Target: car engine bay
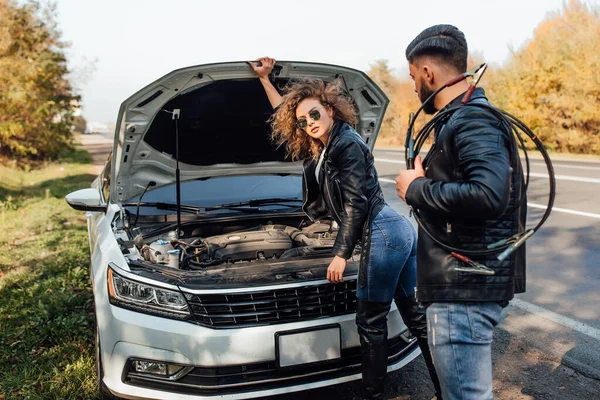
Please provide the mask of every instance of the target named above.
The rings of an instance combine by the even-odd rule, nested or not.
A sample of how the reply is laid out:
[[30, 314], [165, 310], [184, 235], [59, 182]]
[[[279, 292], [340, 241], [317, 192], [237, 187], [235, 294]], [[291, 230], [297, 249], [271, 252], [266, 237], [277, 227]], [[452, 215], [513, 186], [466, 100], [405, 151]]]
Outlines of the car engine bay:
[[174, 230], [159, 235], [146, 238], [139, 233], [132, 242], [136, 245], [129, 249], [129, 257], [141, 259], [154, 264], [158, 264], [184, 270], [204, 270], [212, 266], [218, 266], [274, 260], [285, 260], [299, 257], [324, 256], [332, 256], [331, 251], [337, 236], [337, 225], [329, 221], [318, 221], [302, 227], [296, 227], [284, 224], [273, 224], [257, 225], [242, 229], [236, 229], [215, 235], [204, 235], [212, 230], [203, 231], [202, 227], [196, 227], [188, 237], [178, 239]]

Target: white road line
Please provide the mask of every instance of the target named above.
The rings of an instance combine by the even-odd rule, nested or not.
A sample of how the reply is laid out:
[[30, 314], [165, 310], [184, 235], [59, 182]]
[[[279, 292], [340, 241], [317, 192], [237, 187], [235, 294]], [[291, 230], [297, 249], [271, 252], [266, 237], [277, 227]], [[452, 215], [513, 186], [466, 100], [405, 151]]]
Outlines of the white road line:
[[[588, 217], [593, 218], [600, 219], [600, 214], [597, 214], [562, 208], [557, 207], [553, 206], [552, 211], [554, 212], [558, 212]], [[542, 209], [544, 210], [548, 207], [545, 205], [533, 203], [527, 203], [528, 207]], [[386, 178], [378, 178], [381, 182], [394, 184], [396, 183], [394, 180]]]
[[578, 321], [551, 311], [517, 298], [512, 299], [509, 304], [526, 311], [557, 323], [561, 325], [591, 337], [597, 340], [600, 340], [600, 330]]
[[[555, 180], [563, 180], [583, 182], [592, 183], [600, 183], [600, 179], [596, 178], [592, 178], [580, 177], [564, 175], [555, 175]], [[400, 164], [405, 165], [405, 161], [396, 160], [376, 157], [374, 161], [389, 163]], [[548, 178], [548, 175], [545, 173], [540, 173], [530, 172], [530, 177], [537, 177]]]
[[[596, 214], [592, 213], [573, 210], [556, 207], [553, 206], [552, 211], [555, 212], [559, 212], [576, 215], [583, 216], [600, 219], [600, 214]], [[544, 205], [532, 203], [527, 203], [528, 207], [541, 209], [545, 210], [547, 207], [547, 205]]]
[[[600, 172], [600, 167], [581, 166], [562, 164], [555, 163], [553, 162], [552, 164], [554, 168], [569, 168], [574, 169], [591, 170], [595, 170]], [[532, 166], [544, 166], [545, 168], [546, 164], [544, 163], [534, 162], [530, 162], [531, 167]]]
[[[558, 160], [552, 161], [553, 166], [558, 167], [578, 169], [592, 170], [596, 170], [600, 171], [600, 162], [593, 160], [587, 160], [575, 161], [573, 162], [588, 163], [595, 166], [582, 166], [578, 165], [562, 164], [566, 160]], [[404, 156], [405, 152], [404, 150], [382, 150], [374, 149], [378, 153], [387, 153], [387, 155], [400, 155]], [[545, 166], [545, 163], [539, 162], [539, 158], [534, 159], [530, 158], [530, 164], [537, 166]], [[426, 151], [421, 151], [422, 156], [427, 153]], [[524, 162], [525, 158], [520, 157]]]
[[400, 160], [387, 159], [376, 157], [375, 156], [375, 161], [391, 163], [404, 164], [405, 166], [405, 162], [404, 160], [400, 161]]
[[[600, 183], [600, 179], [594, 178], [578, 177], [574, 176], [560, 175], [555, 175], [555, 179], [558, 180], [564, 180], [581, 182], [594, 183]], [[530, 176], [533, 177], [537, 177], [548, 178], [548, 174], [544, 173], [538, 173], [530, 172]]]

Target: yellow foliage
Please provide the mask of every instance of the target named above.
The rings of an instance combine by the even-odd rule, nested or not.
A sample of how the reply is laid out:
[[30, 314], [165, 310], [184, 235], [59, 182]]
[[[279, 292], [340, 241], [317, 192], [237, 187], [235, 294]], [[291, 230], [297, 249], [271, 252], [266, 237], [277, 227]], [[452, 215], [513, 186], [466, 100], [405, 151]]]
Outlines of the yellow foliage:
[[[562, 152], [600, 154], [600, 39], [600, 18], [597, 10], [578, 0], [571, 0], [561, 11], [550, 15], [536, 28], [532, 39], [521, 48], [512, 54], [506, 65], [497, 68], [489, 67], [481, 83], [492, 102], [525, 122], [549, 149]], [[399, 138], [398, 144], [403, 143], [409, 112], [417, 110], [420, 104], [414, 91], [412, 81], [393, 76], [385, 61], [379, 61], [373, 65], [368, 73], [386, 92], [391, 101], [380, 134], [383, 138], [395, 135]], [[480, 53], [470, 54], [468, 62], [469, 68], [484, 61]]]
[[[415, 112], [421, 106], [417, 95], [414, 91], [414, 86], [411, 80], [401, 79], [395, 75], [389, 68], [386, 60], [380, 60], [372, 64], [368, 74], [386, 93], [390, 101], [379, 135], [381, 137], [387, 139], [387, 142], [397, 145], [403, 145], [405, 140], [406, 133], [410, 112]], [[417, 131], [426, 121], [425, 117], [421, 116], [415, 126]]]
[[549, 16], [535, 30], [533, 39], [522, 48], [513, 54], [509, 63], [496, 74], [495, 79], [489, 83], [493, 99], [499, 106], [516, 115], [532, 128], [548, 148], [559, 151], [582, 153], [600, 154], [600, 116], [598, 112], [600, 103], [600, 41], [600, 18], [597, 11], [576, 0], [571, 0], [561, 12]]
[[18, 2], [11, 0], [0, 0], [0, 157], [5, 161], [9, 159], [16, 160], [20, 164], [32, 160], [42, 160], [55, 157], [68, 148], [71, 142], [71, 124], [74, 108], [73, 102], [80, 98], [74, 94], [67, 77], [68, 71], [65, 57], [62, 50], [65, 46], [59, 39], [59, 34], [55, 27], [53, 10], [42, 6], [34, 1]]

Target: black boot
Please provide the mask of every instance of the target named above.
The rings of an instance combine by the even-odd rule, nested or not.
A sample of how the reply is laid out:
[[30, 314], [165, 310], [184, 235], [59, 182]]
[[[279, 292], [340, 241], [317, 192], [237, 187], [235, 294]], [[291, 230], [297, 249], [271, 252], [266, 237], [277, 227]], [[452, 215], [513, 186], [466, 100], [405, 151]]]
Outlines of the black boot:
[[386, 302], [371, 302], [364, 300], [358, 299], [357, 308], [356, 321], [361, 344], [362, 364], [363, 388], [365, 399], [383, 399], [384, 383], [387, 370], [387, 315], [389, 312], [391, 304]]
[[417, 338], [417, 342], [421, 350], [432, 381], [435, 389], [435, 394], [438, 400], [442, 400], [441, 389], [440, 383], [434, 366], [427, 339], [427, 329], [426, 310], [419, 305], [414, 295], [401, 298], [398, 296], [395, 297], [395, 301], [404, 322], [411, 334]]

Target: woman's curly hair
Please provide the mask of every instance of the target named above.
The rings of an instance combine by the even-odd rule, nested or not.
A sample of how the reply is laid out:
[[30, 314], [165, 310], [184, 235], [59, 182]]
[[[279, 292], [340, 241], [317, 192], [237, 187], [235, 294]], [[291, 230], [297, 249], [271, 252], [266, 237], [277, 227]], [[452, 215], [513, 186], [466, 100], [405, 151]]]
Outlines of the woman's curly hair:
[[352, 99], [343, 93], [340, 82], [337, 80], [331, 83], [327, 83], [319, 79], [298, 79], [289, 83], [284, 90], [283, 101], [271, 118], [272, 140], [280, 146], [285, 144], [287, 155], [294, 160], [304, 160], [310, 158], [317, 159], [324, 145], [320, 140], [312, 138], [303, 130], [297, 127], [296, 108], [301, 101], [308, 98], [317, 98], [325, 108], [330, 107], [333, 111], [333, 119], [345, 122], [352, 126], [356, 125], [357, 117]]

